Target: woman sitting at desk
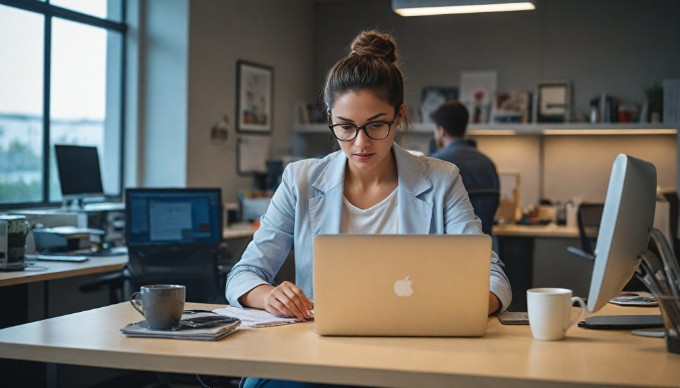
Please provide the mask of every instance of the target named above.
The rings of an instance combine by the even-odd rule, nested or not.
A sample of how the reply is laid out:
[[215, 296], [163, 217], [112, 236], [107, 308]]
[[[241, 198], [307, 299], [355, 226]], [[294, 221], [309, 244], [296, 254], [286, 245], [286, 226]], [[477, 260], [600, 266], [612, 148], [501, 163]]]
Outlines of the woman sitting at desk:
[[[363, 234], [482, 234], [481, 223], [474, 213], [457, 168], [452, 164], [436, 159], [411, 155], [394, 142], [398, 127], [408, 133], [403, 77], [397, 65], [396, 43], [390, 35], [373, 31], [364, 31], [353, 40], [350, 55], [338, 61], [328, 74], [324, 90], [324, 101], [328, 110], [329, 126], [341, 149], [321, 159], [309, 159], [290, 164], [284, 171], [281, 185], [277, 190], [254, 238], [228, 276], [226, 294], [230, 305], [264, 309], [276, 315], [303, 319], [312, 318], [313, 301], [313, 240], [315, 235], [344, 233]], [[507, 308], [511, 299], [511, 289], [500, 260], [492, 252], [489, 300], [489, 314]], [[292, 246], [295, 252], [296, 284], [287, 281], [275, 287], [271, 283], [287, 257]]]

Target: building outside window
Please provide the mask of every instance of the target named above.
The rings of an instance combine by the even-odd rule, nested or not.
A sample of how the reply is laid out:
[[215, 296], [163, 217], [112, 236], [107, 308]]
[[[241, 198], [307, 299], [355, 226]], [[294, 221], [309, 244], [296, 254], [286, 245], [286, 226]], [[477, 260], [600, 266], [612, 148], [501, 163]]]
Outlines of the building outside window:
[[7, 208], [61, 202], [61, 194], [54, 154], [54, 144], [68, 144], [97, 146], [105, 194], [115, 197], [121, 194], [122, 170], [123, 118], [124, 36], [126, 29], [124, 22], [124, 0], [0, 0], [0, 207]]

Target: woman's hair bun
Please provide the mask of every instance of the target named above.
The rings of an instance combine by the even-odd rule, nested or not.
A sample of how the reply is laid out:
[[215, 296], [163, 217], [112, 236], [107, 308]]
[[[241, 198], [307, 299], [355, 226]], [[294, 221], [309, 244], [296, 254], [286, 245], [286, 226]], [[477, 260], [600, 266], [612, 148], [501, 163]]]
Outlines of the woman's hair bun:
[[363, 31], [356, 36], [351, 45], [350, 55], [367, 56], [372, 56], [382, 58], [390, 62], [397, 63], [396, 43], [394, 39], [390, 34], [368, 29], [367, 31]]

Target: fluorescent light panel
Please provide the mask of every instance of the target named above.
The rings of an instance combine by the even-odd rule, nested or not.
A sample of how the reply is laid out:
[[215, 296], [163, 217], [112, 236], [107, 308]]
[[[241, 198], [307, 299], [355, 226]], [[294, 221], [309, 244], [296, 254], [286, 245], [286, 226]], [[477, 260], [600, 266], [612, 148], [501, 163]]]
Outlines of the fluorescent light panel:
[[490, 12], [503, 12], [512, 11], [531, 10], [535, 9], [534, 1], [471, 0], [431, 0], [427, 1], [421, 0], [392, 0], [392, 6], [394, 11], [402, 16], [422, 16], [448, 14], [460, 14]]

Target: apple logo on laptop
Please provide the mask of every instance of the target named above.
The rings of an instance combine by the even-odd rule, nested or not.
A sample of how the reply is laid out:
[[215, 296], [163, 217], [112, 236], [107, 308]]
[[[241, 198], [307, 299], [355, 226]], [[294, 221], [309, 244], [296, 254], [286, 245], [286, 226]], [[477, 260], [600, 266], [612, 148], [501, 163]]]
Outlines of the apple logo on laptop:
[[413, 293], [412, 282], [409, 278], [411, 276], [407, 276], [403, 279], [399, 279], [394, 282], [394, 291], [397, 296], [402, 297], [410, 297]]

